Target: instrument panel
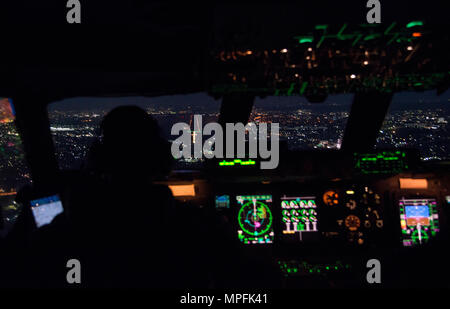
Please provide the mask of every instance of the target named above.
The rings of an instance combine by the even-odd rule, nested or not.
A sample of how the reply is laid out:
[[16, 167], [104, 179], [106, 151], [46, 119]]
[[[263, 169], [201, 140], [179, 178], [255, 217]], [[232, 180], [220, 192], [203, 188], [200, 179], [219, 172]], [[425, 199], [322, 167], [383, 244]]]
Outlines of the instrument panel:
[[273, 226], [273, 221], [274, 221], [271, 208], [272, 200], [272, 195], [247, 195], [245, 196], [236, 196], [236, 200], [238, 205], [238, 210], [237, 219], [239, 227], [238, 232], [237, 230], [239, 240], [245, 244], [269, 244], [273, 242], [274, 235]]
[[328, 236], [339, 235], [341, 239], [349, 243], [359, 245], [364, 245], [369, 241], [373, 241], [380, 232], [382, 232], [384, 224], [383, 213], [383, 205], [382, 194], [367, 186], [351, 186], [345, 189], [339, 189], [329, 190], [323, 194], [322, 199], [324, 203], [322, 214], [326, 219]]
[[215, 203], [216, 210], [219, 214], [227, 217], [227, 221], [231, 222], [240, 242], [245, 245], [269, 245], [275, 243], [288, 245], [319, 244], [323, 242], [349, 245], [354, 246], [362, 246], [376, 239], [383, 230], [384, 224], [382, 195], [367, 186], [351, 186], [347, 188], [326, 189], [322, 192], [313, 190], [292, 192], [292, 190], [271, 190], [261, 189], [250, 192], [252, 194], [240, 194], [232, 192], [215, 196]]
[[[448, 196], [436, 182], [420, 177], [408, 178], [399, 175], [390, 177], [368, 178], [356, 180], [333, 180], [305, 183], [299, 183], [294, 181], [282, 182], [255, 181], [242, 183], [230, 181], [224, 178], [214, 182], [195, 180], [191, 196], [176, 196], [184, 201], [189, 200], [192, 204], [201, 203], [203, 207], [212, 208], [220, 216], [225, 217], [237, 239], [243, 246], [285, 246], [300, 247], [304, 245], [317, 246], [342, 246], [360, 248], [382, 246], [405, 247], [416, 247], [425, 244], [441, 232], [443, 209], [448, 209]], [[405, 181], [414, 185], [405, 187]]]
[[419, 246], [428, 242], [431, 238], [436, 237], [439, 230], [439, 217], [436, 199], [418, 198], [420, 199], [408, 199], [402, 198], [399, 202], [400, 218], [402, 234], [402, 242], [405, 247]]
[[[304, 276], [320, 277], [320, 282], [338, 281], [345, 285], [354, 278], [365, 278], [366, 265], [361, 263], [371, 258], [384, 259], [384, 265], [391, 263], [396, 267], [406, 259], [412, 263], [423, 258], [430, 246], [442, 244], [443, 230], [448, 229], [447, 220], [450, 209], [449, 177], [443, 174], [431, 173], [408, 172], [395, 175], [367, 175], [350, 179], [342, 178], [315, 179], [289, 178], [285, 180], [257, 177], [218, 177], [204, 183], [209, 189], [196, 188], [197, 195], [191, 201], [215, 212], [229, 228], [231, 233], [247, 255], [266, 259], [276, 263], [280, 272], [286, 279], [286, 286], [295, 287], [311, 280], [302, 281]], [[395, 281], [396, 273], [392, 272], [391, 280]]]
[[289, 197], [285, 195], [280, 198], [281, 208], [282, 233], [280, 237], [283, 242], [288, 242], [293, 243], [297, 241], [303, 242], [304, 241], [312, 241], [317, 240], [319, 231], [318, 220], [318, 214], [316, 200], [314, 196]]

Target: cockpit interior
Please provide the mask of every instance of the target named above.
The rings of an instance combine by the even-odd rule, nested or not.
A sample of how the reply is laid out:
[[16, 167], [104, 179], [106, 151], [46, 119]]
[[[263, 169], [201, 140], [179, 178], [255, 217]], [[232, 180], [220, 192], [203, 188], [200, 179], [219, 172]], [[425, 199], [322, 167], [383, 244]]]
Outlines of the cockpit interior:
[[[450, 226], [450, 79], [448, 11], [439, 6], [411, 5], [410, 10], [399, 10], [400, 4], [382, 2], [383, 23], [366, 23], [367, 8], [352, 2], [347, 9], [336, 3], [256, 3], [248, 1], [201, 4], [131, 1], [120, 5], [107, 2], [109, 15], [103, 12], [101, 4], [84, 3], [81, 25], [65, 23], [65, 7], [52, 10], [53, 0], [38, 7], [28, 3], [21, 15], [1, 15], [2, 21], [14, 26], [3, 32], [0, 56], [0, 252], [0, 286], [66, 286], [66, 265], [62, 265], [61, 283], [48, 282], [45, 274], [29, 282], [22, 265], [31, 265], [24, 256], [33, 248], [34, 234], [53, 225], [58, 215], [90, 217], [90, 209], [76, 210], [77, 204], [107, 204], [140, 194], [148, 199], [148, 205], [133, 198], [105, 219], [118, 222], [99, 223], [105, 231], [115, 225], [116, 250], [125, 252], [129, 243], [119, 235], [137, 235], [120, 230], [145, 222], [144, 215], [155, 216], [148, 223], [149, 234], [139, 246], [151, 245], [164, 238], [161, 248], [183, 247], [181, 255], [165, 259], [161, 277], [172, 276], [167, 286], [177, 281], [170, 269], [182, 268], [183, 251], [197, 259], [210, 246], [222, 250], [223, 230], [242, 258], [249, 261], [249, 276], [259, 276], [273, 288], [361, 288], [448, 287]], [[89, 183], [80, 175], [86, 170], [86, 159], [93, 144], [99, 140], [102, 120], [112, 109], [122, 106], [139, 106], [157, 121], [165, 140], [172, 144], [181, 136], [173, 126], [181, 122], [189, 127], [189, 157], [176, 157], [172, 150], [173, 168], [163, 177], [152, 179], [152, 184], [165, 188], [187, 219], [181, 224], [169, 220], [158, 226], [159, 212], [151, 210], [161, 199], [153, 197], [159, 189], [136, 184], [130, 178], [108, 192], [105, 200], [96, 195], [96, 186], [89, 186], [89, 193], [77, 194], [73, 188]], [[258, 126], [279, 124], [276, 144], [266, 140], [266, 153], [251, 154], [252, 142], [250, 128], [230, 142], [228, 130], [221, 145], [223, 156], [207, 156], [207, 142], [218, 144], [205, 133], [208, 122], [222, 126], [252, 123]], [[117, 122], [113, 129], [126, 131], [123, 147], [135, 140], [126, 120]], [[138, 163], [143, 153], [113, 148], [118, 154], [126, 153]], [[206, 244], [199, 250], [188, 247], [193, 238], [204, 238]], [[215, 226], [203, 234], [188, 231], [203, 224]], [[241, 155], [228, 155], [227, 150], [243, 144]], [[213, 269], [227, 269], [234, 263], [224, 259]], [[149, 165], [165, 165], [159, 156], [150, 156]], [[261, 168], [269, 159], [277, 160], [274, 168]], [[371, 268], [379, 262], [381, 274], [372, 275]], [[18, 14], [20, 8], [10, 3], [7, 8]], [[106, 231], [97, 241], [109, 243]], [[202, 286], [220, 286], [213, 280]], [[200, 148], [200, 156], [193, 155]]]

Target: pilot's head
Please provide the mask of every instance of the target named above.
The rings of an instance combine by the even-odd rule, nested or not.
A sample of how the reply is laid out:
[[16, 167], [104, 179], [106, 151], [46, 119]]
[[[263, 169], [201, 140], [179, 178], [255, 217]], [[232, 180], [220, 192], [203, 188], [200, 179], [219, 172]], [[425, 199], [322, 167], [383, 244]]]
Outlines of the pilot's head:
[[99, 143], [93, 146], [90, 156], [90, 164], [94, 163], [94, 168], [109, 174], [127, 177], [129, 182], [140, 178], [156, 179], [167, 175], [170, 171], [173, 159], [170, 150], [170, 145], [162, 136], [157, 121], [141, 108], [136, 106], [120, 106], [109, 112], [104, 118], [100, 127], [101, 134]]

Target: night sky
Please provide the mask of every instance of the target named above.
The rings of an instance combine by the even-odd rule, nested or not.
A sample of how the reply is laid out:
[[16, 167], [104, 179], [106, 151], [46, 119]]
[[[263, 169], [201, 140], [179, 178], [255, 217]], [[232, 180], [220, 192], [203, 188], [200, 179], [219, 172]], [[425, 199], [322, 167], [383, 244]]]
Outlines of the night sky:
[[[136, 105], [144, 107], [152, 106], [164, 108], [169, 106], [176, 109], [184, 109], [187, 105], [191, 106], [194, 112], [201, 107], [206, 110], [211, 111], [219, 111], [221, 100], [216, 100], [205, 93], [193, 93], [195, 94], [165, 96], [157, 97], [144, 97], [140, 96], [132, 97], [120, 97], [102, 98], [88, 97], [72, 98], [52, 103], [49, 107], [50, 111], [55, 109], [62, 110], [85, 111], [103, 109], [111, 109], [117, 106], [124, 105]], [[320, 110], [341, 109], [349, 110], [352, 100], [353, 94], [340, 94], [338, 95], [331, 95], [324, 103], [314, 104], [309, 103], [304, 97], [295, 96], [289, 97], [268, 97], [263, 99], [255, 98], [255, 106], [261, 108], [271, 110], [277, 110], [292, 109], [298, 107]], [[435, 108], [439, 107], [449, 109], [450, 107], [450, 89], [438, 97], [435, 91], [417, 92], [403, 92], [395, 94], [391, 105], [391, 109], [406, 109]]]

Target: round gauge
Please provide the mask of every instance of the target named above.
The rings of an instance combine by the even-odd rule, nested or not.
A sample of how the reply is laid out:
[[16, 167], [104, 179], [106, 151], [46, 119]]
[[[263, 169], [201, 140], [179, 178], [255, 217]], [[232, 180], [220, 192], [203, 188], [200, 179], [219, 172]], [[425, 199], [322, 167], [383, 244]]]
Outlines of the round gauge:
[[329, 206], [333, 206], [339, 204], [339, 195], [335, 191], [331, 190], [326, 192], [323, 195], [323, 200], [325, 204]]
[[378, 228], [382, 228], [383, 226], [383, 220], [380, 214], [379, 210], [375, 209], [371, 207], [367, 207], [364, 212], [364, 218], [363, 216], [364, 223], [364, 227], [369, 228], [374, 227]]
[[425, 243], [429, 240], [429, 236], [426, 231], [422, 230], [416, 230], [418, 229], [414, 230], [411, 236], [412, 240], [414, 244], [421, 244]]
[[354, 215], [350, 215], [346, 217], [345, 222], [345, 226], [351, 231], [355, 231], [360, 227], [361, 223], [360, 219], [356, 216]]
[[349, 199], [346, 203], [346, 207], [350, 209], [350, 210], [354, 210], [356, 208], [357, 204], [355, 200], [353, 199]]
[[250, 235], [255, 236], [260, 236], [264, 234], [269, 231], [272, 225], [273, 219], [271, 211], [267, 205], [257, 200], [253, 200], [248, 202], [241, 207], [238, 214], [238, 221], [241, 228], [244, 232]]
[[282, 221], [285, 223], [289, 223], [291, 222], [291, 218], [290, 213], [288, 210], [283, 210], [282, 215]]

